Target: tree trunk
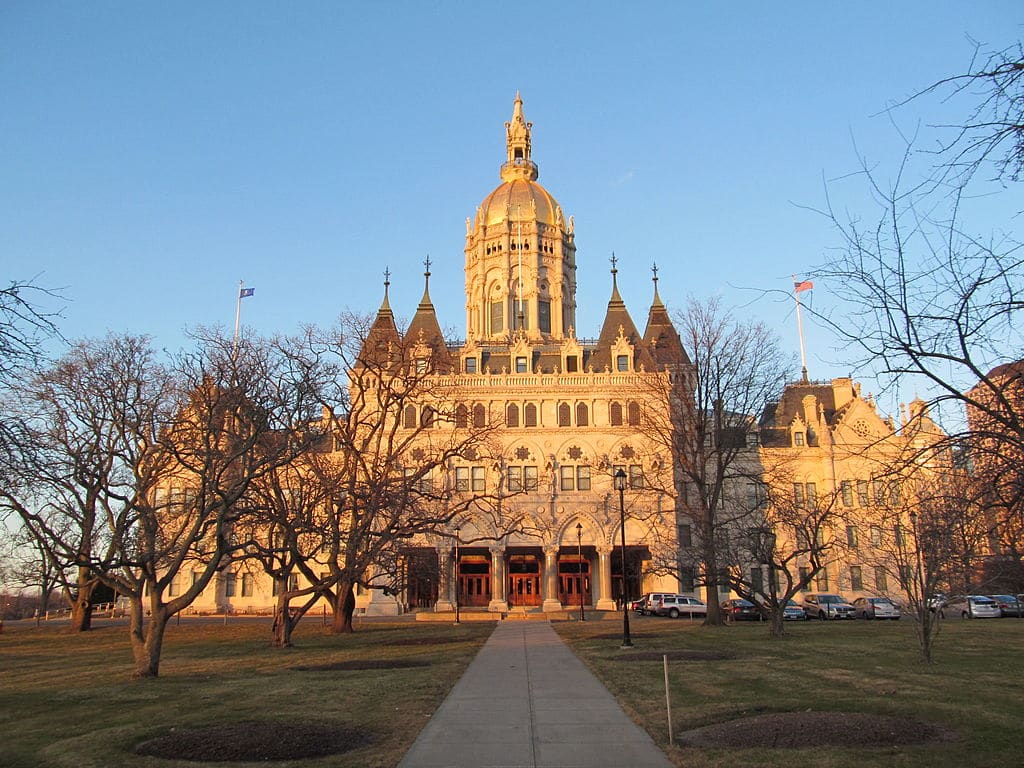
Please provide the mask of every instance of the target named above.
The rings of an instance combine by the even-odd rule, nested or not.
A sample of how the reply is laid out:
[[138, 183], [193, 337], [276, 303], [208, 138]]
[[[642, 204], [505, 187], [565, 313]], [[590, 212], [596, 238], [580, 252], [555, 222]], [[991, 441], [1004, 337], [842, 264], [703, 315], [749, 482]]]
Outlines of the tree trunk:
[[92, 610], [91, 599], [92, 593], [97, 582], [91, 575], [87, 567], [78, 567], [76, 583], [76, 592], [71, 602], [71, 616], [70, 631], [73, 633], [89, 631], [91, 627]]
[[703, 626], [724, 626], [724, 618], [721, 610], [719, 594], [719, 572], [717, 558], [717, 550], [714, 540], [714, 526], [710, 519], [710, 513], [705, 512], [706, 518], [702, 523], [702, 545], [705, 574], [705, 580], [707, 588], [707, 612]]
[[292, 647], [291, 635], [300, 617], [297, 612], [294, 617], [289, 604], [289, 600], [283, 593], [279, 596], [275, 609], [274, 620], [272, 628], [272, 637], [271, 646], [281, 648]]
[[784, 610], [784, 605], [773, 606], [770, 615], [770, 635], [777, 638], [785, 635], [784, 622], [783, 618]]
[[332, 634], [348, 634], [354, 632], [353, 617], [355, 608], [354, 583], [343, 579], [338, 585], [334, 609], [334, 618], [332, 626]]
[[144, 621], [142, 600], [132, 597], [131, 604], [130, 634], [134, 663], [133, 678], [154, 678], [158, 676], [162, 647], [166, 627], [171, 615], [155, 594], [150, 604], [151, 614], [148, 621]]

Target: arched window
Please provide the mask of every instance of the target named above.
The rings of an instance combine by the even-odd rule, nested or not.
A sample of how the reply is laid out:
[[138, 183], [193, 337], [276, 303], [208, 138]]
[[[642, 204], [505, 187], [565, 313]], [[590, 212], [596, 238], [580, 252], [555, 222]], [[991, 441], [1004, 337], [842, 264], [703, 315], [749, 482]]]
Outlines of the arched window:
[[455, 424], [456, 428], [464, 428], [468, 427], [469, 411], [465, 404], [460, 404], [456, 407], [455, 416]]
[[519, 409], [517, 405], [513, 403], [508, 405], [506, 411], [506, 426], [511, 427], [519, 427]]
[[630, 426], [640, 426], [640, 407], [638, 403], [634, 401], [628, 402], [627, 411], [627, 421]]
[[524, 427], [538, 427], [538, 421], [537, 406], [531, 403], [526, 405], [524, 409]]
[[486, 410], [485, 406], [481, 404], [476, 404], [473, 409], [473, 426], [480, 429], [486, 425]]
[[558, 407], [558, 426], [561, 427], [571, 426], [571, 409], [568, 403], [561, 403]]
[[429, 405], [423, 407], [421, 414], [421, 426], [425, 428], [429, 428], [433, 426], [434, 422], [434, 409]]
[[612, 402], [610, 405], [610, 426], [623, 426], [623, 412], [622, 405], [617, 402]]
[[589, 416], [588, 406], [584, 403], [581, 402], [576, 405], [576, 426], [588, 426], [589, 422], [588, 416]]
[[404, 410], [403, 427], [411, 429], [417, 427], [416, 418], [416, 408], [409, 404]]

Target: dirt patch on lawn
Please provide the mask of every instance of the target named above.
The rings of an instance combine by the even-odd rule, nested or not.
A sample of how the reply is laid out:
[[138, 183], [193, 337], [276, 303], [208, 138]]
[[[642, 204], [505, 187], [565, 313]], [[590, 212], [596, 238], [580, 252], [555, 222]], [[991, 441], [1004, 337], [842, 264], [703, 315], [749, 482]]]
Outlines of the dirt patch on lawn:
[[357, 659], [314, 665], [294, 666], [292, 670], [305, 672], [369, 670], [401, 669], [430, 666], [428, 661], [409, 659]]
[[217, 762], [240, 761], [251, 762], [306, 759], [341, 753], [365, 747], [372, 743], [372, 736], [365, 732], [346, 729], [337, 725], [312, 722], [243, 722], [190, 728], [173, 728], [165, 735], [143, 742], [135, 747], [135, 754], [160, 758], [201, 762]]
[[394, 646], [443, 645], [441, 644], [464, 643], [473, 638], [447, 637], [413, 637], [390, 640], [380, 643], [381, 645]]
[[664, 656], [667, 656], [669, 661], [704, 661], [725, 660], [735, 658], [735, 654], [729, 652], [710, 650], [697, 650], [648, 651], [620, 654], [612, 658], [616, 661], [624, 661], [628, 662], [639, 661], [662, 661]]
[[677, 738], [678, 745], [705, 748], [812, 748], [825, 746], [848, 747], [884, 747], [956, 741], [957, 735], [951, 730], [908, 718], [860, 713], [832, 712], [786, 712], [765, 714], [733, 720], [683, 732]]

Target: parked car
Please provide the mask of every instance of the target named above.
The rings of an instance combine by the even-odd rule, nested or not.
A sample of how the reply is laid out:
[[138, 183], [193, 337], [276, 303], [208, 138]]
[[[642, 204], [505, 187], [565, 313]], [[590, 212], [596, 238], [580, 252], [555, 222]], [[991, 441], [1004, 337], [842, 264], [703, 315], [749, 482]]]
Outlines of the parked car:
[[840, 595], [828, 593], [809, 593], [804, 596], [803, 609], [809, 618], [815, 618], [820, 620], [833, 619], [852, 619], [855, 615], [854, 608]]
[[939, 612], [940, 617], [959, 615], [964, 619], [983, 618], [999, 618], [1001, 614], [998, 604], [988, 596], [969, 595], [951, 598]]
[[1002, 617], [1006, 617], [1010, 616], [1017, 617], [1024, 615], [1024, 602], [1021, 601], [1018, 596], [1001, 594], [988, 596], [998, 605]]
[[901, 609], [887, 597], [859, 597], [852, 603], [855, 610], [855, 617], [863, 619], [888, 619], [899, 620], [901, 616]]
[[789, 599], [783, 609], [783, 621], [798, 621], [807, 620], [807, 615], [801, 606], [792, 599]]
[[758, 607], [748, 600], [741, 598], [734, 598], [721, 601], [720, 605], [724, 616], [728, 619], [733, 621], [744, 620], [762, 620], [762, 614]]
[[642, 597], [631, 601], [630, 600], [629, 609], [637, 613], [641, 613], [641, 608], [646, 598]]
[[658, 604], [665, 596], [675, 594], [673, 593], [647, 593], [639, 600], [639, 605], [635, 610], [642, 615], [653, 614]]
[[696, 598], [677, 594], [663, 596], [653, 611], [655, 615], [677, 618], [681, 615], [685, 615], [691, 618], [697, 615], [706, 617], [707, 609], [706, 603]]

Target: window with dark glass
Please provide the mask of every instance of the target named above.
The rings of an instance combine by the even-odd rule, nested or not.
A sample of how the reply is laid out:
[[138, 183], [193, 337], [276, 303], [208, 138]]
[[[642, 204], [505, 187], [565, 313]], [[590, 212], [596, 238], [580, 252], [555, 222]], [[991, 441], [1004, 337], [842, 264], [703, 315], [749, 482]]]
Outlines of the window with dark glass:
[[528, 373], [527, 358], [522, 356], [520, 357], [516, 357], [515, 362], [515, 373]]
[[503, 313], [503, 302], [498, 301], [490, 303], [490, 330], [492, 334], [500, 333], [504, 330]]
[[577, 372], [579, 368], [578, 367], [578, 360], [577, 356], [573, 355], [569, 355], [565, 357], [566, 361], [566, 372]]
[[623, 426], [623, 410], [621, 404], [617, 402], [611, 402], [609, 412], [610, 426]]
[[480, 429], [486, 425], [486, 407], [482, 404], [476, 404], [473, 409], [473, 426]]
[[629, 355], [618, 355], [616, 358], [616, 370], [622, 372], [629, 371]]
[[589, 413], [587, 405], [584, 403], [578, 403], [576, 406], [576, 426], [587, 426], [589, 423]]
[[551, 333], [551, 308], [550, 301], [543, 300], [538, 302], [538, 328], [543, 333]]
[[414, 428], [417, 426], [416, 415], [416, 408], [410, 404], [404, 409], [403, 416], [403, 427], [408, 428]]
[[527, 404], [524, 409], [524, 426], [529, 427], [535, 427], [538, 425], [537, 412], [537, 406], [534, 404]]
[[640, 426], [640, 407], [638, 403], [632, 401], [627, 404], [627, 423], [631, 426]]
[[561, 427], [571, 426], [571, 407], [566, 403], [561, 403], [558, 407], [558, 426]]
[[506, 426], [511, 427], [519, 427], [519, 407], [515, 404], [508, 404], [506, 411]]
[[455, 415], [455, 426], [458, 428], [464, 428], [468, 427], [469, 417], [469, 410], [467, 406], [463, 404], [459, 404], [456, 408]]
[[465, 358], [465, 372], [472, 374], [477, 372], [477, 358]]

